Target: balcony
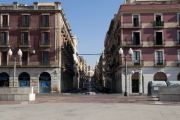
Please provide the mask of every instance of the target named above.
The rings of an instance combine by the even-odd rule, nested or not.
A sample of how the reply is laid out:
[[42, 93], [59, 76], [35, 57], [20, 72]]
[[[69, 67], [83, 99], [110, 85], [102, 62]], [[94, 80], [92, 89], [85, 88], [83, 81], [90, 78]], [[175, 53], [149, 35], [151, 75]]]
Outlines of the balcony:
[[144, 66], [144, 61], [142, 60], [133, 60], [134, 67], [135, 66]]
[[1, 61], [1, 66], [7, 66], [7, 61]]
[[19, 28], [22, 29], [30, 29], [30, 23], [25, 23], [27, 24], [23, 23], [19, 23]]
[[51, 47], [51, 41], [49, 40], [43, 40], [39, 41], [39, 47]]
[[123, 23], [121, 26], [121, 28], [141, 28], [142, 26], [142, 22], [137, 23], [139, 24], [127, 23]]
[[179, 46], [180, 46], [180, 38], [178, 41], [177, 39], [176, 45]]
[[155, 60], [154, 62], [154, 66], [166, 66], [166, 60]]
[[61, 29], [61, 33], [65, 33], [65, 28], [64, 25]]
[[[5, 41], [0, 43], [0, 48], [9, 48], [10, 47], [9, 40], [5, 40]], [[1, 39], [0, 41], [2, 41]], [[8, 41], [8, 42], [7, 43], [7, 41]]]
[[41, 21], [39, 25], [40, 29], [50, 29], [51, 24], [49, 23], [41, 23]]
[[30, 40], [25, 41], [21, 41], [21, 39], [18, 43], [19, 47], [28, 48], [32, 47], [31, 46]]
[[154, 40], [154, 47], [164, 47], [166, 44], [165, 40]]
[[129, 42], [124, 42], [123, 45], [123, 47], [142, 47], [143, 46], [143, 42], [142, 42], [139, 40], [133, 40]]
[[8, 23], [4, 23], [0, 24], [0, 29], [10, 29], [10, 24]]
[[160, 27], [164, 27], [164, 21], [154, 21], [153, 26], [159, 28]]

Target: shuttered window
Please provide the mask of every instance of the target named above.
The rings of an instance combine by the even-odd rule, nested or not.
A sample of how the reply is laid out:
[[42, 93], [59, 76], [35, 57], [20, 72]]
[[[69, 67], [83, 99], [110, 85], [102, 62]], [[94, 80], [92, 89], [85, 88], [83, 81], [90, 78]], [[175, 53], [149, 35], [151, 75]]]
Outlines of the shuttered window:
[[163, 58], [162, 51], [156, 51], [156, 60], [158, 61], [156, 61], [158, 65], [162, 65], [163, 63]]
[[139, 65], [140, 63], [140, 52], [138, 51], [134, 51], [133, 54], [134, 59], [134, 63], [135, 65]]
[[6, 32], [2, 32], [2, 44], [5, 44], [7, 39], [7, 35]]

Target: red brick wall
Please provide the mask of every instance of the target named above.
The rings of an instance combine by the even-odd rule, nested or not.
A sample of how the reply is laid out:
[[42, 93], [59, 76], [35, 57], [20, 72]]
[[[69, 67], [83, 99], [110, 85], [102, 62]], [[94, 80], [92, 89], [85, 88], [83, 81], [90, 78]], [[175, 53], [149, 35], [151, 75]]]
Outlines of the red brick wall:
[[[39, 46], [39, 41], [41, 38], [41, 28], [40, 30], [39, 26], [41, 19], [41, 17], [42, 13], [30, 13], [30, 25], [31, 29], [27, 31], [31, 32], [30, 33], [31, 48], [28, 50], [35, 50], [36, 53], [34, 55], [30, 54], [30, 59], [29, 57], [30, 62], [33, 61], [41, 61], [41, 48]], [[21, 31], [25, 31], [20, 29], [19, 28], [19, 24], [21, 21], [21, 14], [23, 13], [9, 13], [9, 18], [10, 26], [9, 35], [10, 45], [13, 52], [13, 54], [17, 53], [18, 49], [19, 49], [18, 44], [18, 42], [21, 38]], [[55, 48], [54, 50], [55, 42], [55, 28], [54, 30], [55, 24], [55, 13], [50, 13], [50, 22], [51, 26], [50, 33], [51, 46], [50, 50], [51, 54], [51, 60], [54, 60], [55, 58], [55, 53], [54, 55]]]

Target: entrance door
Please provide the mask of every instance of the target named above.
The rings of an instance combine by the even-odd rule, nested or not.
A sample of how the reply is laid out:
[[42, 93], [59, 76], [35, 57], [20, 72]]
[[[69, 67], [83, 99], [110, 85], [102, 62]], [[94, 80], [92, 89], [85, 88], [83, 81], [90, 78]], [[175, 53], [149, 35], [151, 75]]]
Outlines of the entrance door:
[[41, 73], [41, 74], [39, 78], [39, 93], [50, 93], [51, 89], [51, 77], [49, 73], [45, 72]]
[[139, 80], [132, 80], [132, 93], [139, 93]]

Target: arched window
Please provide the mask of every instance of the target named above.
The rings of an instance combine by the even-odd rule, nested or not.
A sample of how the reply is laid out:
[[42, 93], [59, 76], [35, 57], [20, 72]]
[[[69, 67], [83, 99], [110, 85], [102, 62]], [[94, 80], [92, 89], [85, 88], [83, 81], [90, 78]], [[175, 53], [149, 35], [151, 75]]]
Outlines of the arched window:
[[158, 72], [154, 74], [154, 81], [167, 81], [167, 77], [165, 73], [161, 72]]
[[49, 73], [45, 72], [44, 72], [40, 74], [39, 81], [39, 93], [50, 93], [51, 89], [51, 77]]
[[24, 72], [20, 74], [18, 79], [19, 81], [19, 86], [22, 87], [30, 87], [30, 75], [28, 73]]

